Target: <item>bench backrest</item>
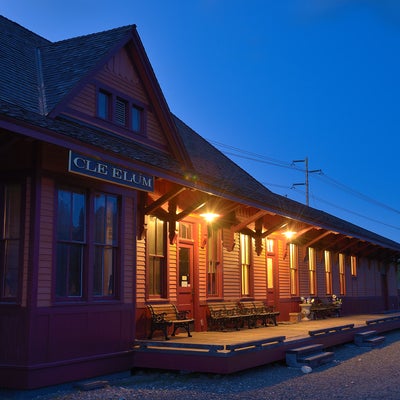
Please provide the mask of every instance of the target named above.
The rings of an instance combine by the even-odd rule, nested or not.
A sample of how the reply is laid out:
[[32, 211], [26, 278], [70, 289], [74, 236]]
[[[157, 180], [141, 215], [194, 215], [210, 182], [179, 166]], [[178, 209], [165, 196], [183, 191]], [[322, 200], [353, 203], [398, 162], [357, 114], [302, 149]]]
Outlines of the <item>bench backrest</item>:
[[178, 311], [175, 305], [173, 304], [148, 304], [147, 306], [152, 314], [152, 318], [158, 315], [163, 314], [165, 320], [169, 321], [176, 320], [178, 316]]
[[240, 311], [238, 307], [238, 305], [234, 302], [219, 302], [217, 303], [208, 303], [208, 307], [211, 315], [220, 316], [225, 315], [223, 314], [230, 315], [234, 315], [241, 312]]
[[249, 301], [238, 302], [240, 308], [243, 313], [248, 314], [255, 314], [256, 312], [256, 308], [253, 302]]

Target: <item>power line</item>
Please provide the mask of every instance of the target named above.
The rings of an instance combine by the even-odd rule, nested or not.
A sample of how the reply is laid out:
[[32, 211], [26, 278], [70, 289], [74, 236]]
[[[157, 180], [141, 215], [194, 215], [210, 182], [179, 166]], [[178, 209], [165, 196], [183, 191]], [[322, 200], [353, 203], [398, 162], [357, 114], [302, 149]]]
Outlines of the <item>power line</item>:
[[386, 223], [361, 214], [356, 212], [337, 205], [326, 200], [313, 195], [313, 197], [319, 201], [346, 212], [368, 220], [372, 222], [380, 224], [393, 229], [398, 230], [400, 231], [400, 227], [389, 224]]
[[[225, 154], [244, 159], [256, 162], [270, 165], [293, 170], [304, 172], [304, 170], [295, 166], [291, 163], [262, 155], [218, 142], [216, 141], [210, 140], [208, 141], [219, 147], [229, 149], [235, 152], [226, 151], [222, 150]], [[400, 211], [349, 187], [330, 177], [320, 170], [316, 170], [316, 172], [320, 172], [316, 177], [321, 180], [325, 180], [327, 184], [337, 188], [364, 201], [380, 207], [400, 215]], [[400, 229], [398, 227], [394, 227], [385, 223], [371, 219], [371, 218], [338, 206], [320, 198], [319, 200], [334, 207], [375, 222], [397, 229]], [[266, 183], [260, 182], [265, 185], [291, 189], [290, 187], [271, 183]]]

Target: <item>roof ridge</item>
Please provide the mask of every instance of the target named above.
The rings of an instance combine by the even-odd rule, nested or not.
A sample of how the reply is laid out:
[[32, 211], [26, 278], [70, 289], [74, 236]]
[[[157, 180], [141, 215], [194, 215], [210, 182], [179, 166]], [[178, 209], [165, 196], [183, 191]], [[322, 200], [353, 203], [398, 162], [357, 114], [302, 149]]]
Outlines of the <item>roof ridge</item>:
[[94, 32], [73, 37], [53, 42], [49, 42], [49, 45], [60, 45], [65, 43], [93, 37], [103, 35], [107, 33], [110, 33], [120, 31], [128, 31], [132, 29], [136, 29], [136, 24], [129, 24], [131, 25], [126, 25], [119, 27], [101, 31], [99, 32]]
[[0, 18], [4, 20], [6, 22], [15, 26], [16, 27], [18, 27], [18, 29], [30, 34], [30, 35], [34, 36], [39, 39], [43, 41], [43, 40], [49, 43], [51, 43], [51, 41], [40, 35], [27, 28], [16, 22], [8, 18], [3, 15], [0, 15]]

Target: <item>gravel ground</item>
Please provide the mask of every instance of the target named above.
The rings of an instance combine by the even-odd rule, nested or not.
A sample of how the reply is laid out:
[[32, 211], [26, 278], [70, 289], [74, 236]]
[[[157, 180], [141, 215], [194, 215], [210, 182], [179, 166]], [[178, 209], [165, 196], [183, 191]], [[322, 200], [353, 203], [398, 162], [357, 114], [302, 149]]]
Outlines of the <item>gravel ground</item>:
[[193, 373], [151, 372], [139, 372], [132, 376], [126, 374], [108, 378], [106, 387], [86, 391], [77, 389], [76, 384], [62, 385], [46, 389], [24, 392], [0, 391], [0, 400], [128, 400], [133, 399], [150, 400], [174, 400], [179, 399], [190, 400], [239, 399], [310, 400], [339, 399], [366, 400], [375, 399], [400, 400], [400, 331], [385, 333], [386, 341], [377, 347], [373, 348], [358, 347], [351, 343], [339, 346], [334, 348], [335, 357], [332, 363], [314, 369], [311, 373], [305, 374], [300, 369], [287, 367], [285, 363], [277, 363], [230, 375], [217, 375]]

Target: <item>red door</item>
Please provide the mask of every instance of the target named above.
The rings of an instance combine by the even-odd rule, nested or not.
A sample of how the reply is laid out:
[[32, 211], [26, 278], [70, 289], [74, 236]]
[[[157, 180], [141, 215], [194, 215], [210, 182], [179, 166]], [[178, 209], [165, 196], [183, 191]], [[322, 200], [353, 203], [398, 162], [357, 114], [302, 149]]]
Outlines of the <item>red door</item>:
[[193, 304], [195, 289], [195, 281], [193, 272], [194, 266], [194, 248], [193, 244], [189, 243], [179, 243], [178, 262], [178, 306], [179, 310], [190, 310], [190, 315], [194, 318], [194, 313]]

